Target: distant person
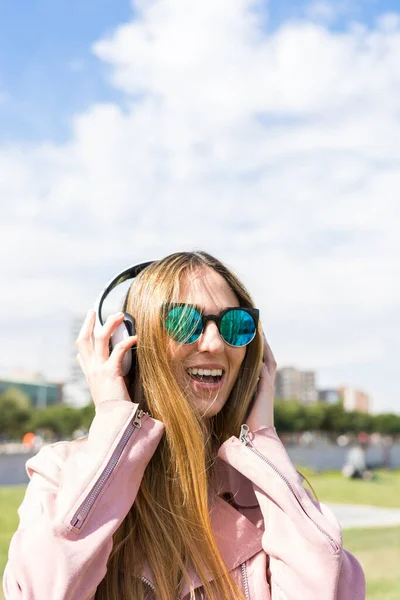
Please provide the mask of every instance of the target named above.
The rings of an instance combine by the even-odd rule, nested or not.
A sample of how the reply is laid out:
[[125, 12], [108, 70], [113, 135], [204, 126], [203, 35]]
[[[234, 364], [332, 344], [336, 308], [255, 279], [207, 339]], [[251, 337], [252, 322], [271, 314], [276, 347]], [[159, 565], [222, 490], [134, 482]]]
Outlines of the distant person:
[[[358, 561], [343, 549], [339, 524], [330, 510], [310, 498], [273, 427], [273, 405], [276, 362], [259, 323], [259, 314], [243, 284], [218, 260], [203, 252], [181, 252], [152, 263], [133, 267], [115, 277], [96, 304], [96, 312], [89, 312], [77, 340], [80, 362], [88, 380], [97, 412], [85, 441], [62, 442], [45, 447], [26, 464], [31, 479], [20, 512], [20, 525], [11, 542], [4, 580], [6, 600], [173, 600], [177, 599], [238, 600], [365, 600], [365, 579]], [[109, 291], [127, 279], [133, 279], [122, 313], [113, 315], [102, 325], [102, 303]]]
[[35, 445], [35, 442], [36, 438], [35, 434], [31, 432], [27, 432], [23, 437], [22, 439], [22, 443], [25, 447], [29, 449], [33, 449]]
[[346, 461], [342, 469], [342, 473], [345, 477], [353, 479], [359, 479], [370, 480], [373, 475], [370, 469], [368, 468], [366, 460], [366, 450], [368, 446], [368, 435], [361, 431], [358, 435], [356, 444], [349, 449], [346, 459]]

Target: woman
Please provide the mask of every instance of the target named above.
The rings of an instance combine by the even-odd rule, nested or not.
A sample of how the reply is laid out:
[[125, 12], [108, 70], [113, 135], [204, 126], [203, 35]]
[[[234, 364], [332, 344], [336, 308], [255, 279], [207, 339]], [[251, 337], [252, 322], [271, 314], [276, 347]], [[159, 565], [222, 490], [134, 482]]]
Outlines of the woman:
[[[125, 310], [135, 318], [136, 334], [116, 344], [110, 355], [109, 340], [124, 321], [124, 313], [111, 316], [103, 326], [95, 328], [95, 312], [89, 312], [77, 341], [79, 360], [89, 382], [96, 413], [87, 440], [80, 442], [61, 442], [44, 448], [26, 464], [31, 481], [20, 511], [20, 525], [11, 542], [4, 582], [6, 600], [128, 600], [185, 598], [275, 600], [365, 600], [365, 578], [356, 559], [343, 550], [339, 525], [329, 509], [311, 500], [273, 428], [273, 400], [276, 363], [258, 322], [258, 313], [243, 285], [223, 264], [205, 253], [176, 253], [150, 265], [135, 278], [125, 302]], [[130, 377], [123, 378], [122, 361], [137, 346]]]

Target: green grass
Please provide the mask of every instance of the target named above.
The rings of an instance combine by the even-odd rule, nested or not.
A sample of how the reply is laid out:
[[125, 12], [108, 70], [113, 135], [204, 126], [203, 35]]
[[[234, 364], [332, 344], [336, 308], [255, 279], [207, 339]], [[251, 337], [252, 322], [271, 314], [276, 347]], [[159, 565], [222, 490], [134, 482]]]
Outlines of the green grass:
[[370, 481], [356, 480], [350, 480], [346, 479], [338, 472], [328, 472], [321, 474], [316, 474], [300, 466], [299, 471], [309, 479], [319, 499], [324, 502], [347, 504], [346, 503], [387, 507], [400, 508], [400, 471], [377, 471], [374, 479]]
[[[19, 520], [17, 510], [22, 501], [25, 491], [25, 486], [17, 486], [15, 487], [0, 487], [0, 580], [1, 580], [8, 555], [8, 548], [11, 537], [18, 525]], [[3, 600], [2, 587], [0, 584], [0, 600]]]
[[2, 574], [7, 559], [8, 547], [11, 536], [18, 526], [18, 520], [17, 509], [21, 503], [25, 490], [25, 486], [20, 486], [16, 487], [1, 487], [0, 490], [0, 574]]
[[[367, 578], [367, 600], [398, 600], [400, 596], [400, 527], [391, 528], [353, 529], [344, 531], [343, 535], [345, 548], [354, 554], [361, 563]], [[304, 469], [300, 469], [310, 480], [320, 500], [326, 502], [365, 504], [398, 508], [400, 504], [400, 472], [379, 472], [376, 480], [371, 482], [345, 480], [339, 473], [314, 474]], [[18, 524], [17, 509], [23, 498], [25, 487], [0, 487], [0, 575], [2, 575], [7, 558], [9, 541]], [[0, 591], [0, 600], [4, 599]]]
[[[360, 562], [365, 572], [367, 583], [367, 600], [400, 600], [400, 527], [390, 527], [388, 528], [352, 529], [343, 531], [344, 547], [355, 555]], [[384, 507], [400, 508], [400, 471], [377, 471], [373, 481], [351, 480], [346, 479], [338, 472], [327, 472], [319, 475], [304, 468], [298, 469], [309, 479], [320, 501], [335, 503], [370, 505]]]
[[398, 600], [400, 596], [400, 527], [390, 528], [356, 529], [344, 530], [343, 535], [345, 548], [354, 554], [360, 562], [366, 575], [367, 583], [367, 600]]

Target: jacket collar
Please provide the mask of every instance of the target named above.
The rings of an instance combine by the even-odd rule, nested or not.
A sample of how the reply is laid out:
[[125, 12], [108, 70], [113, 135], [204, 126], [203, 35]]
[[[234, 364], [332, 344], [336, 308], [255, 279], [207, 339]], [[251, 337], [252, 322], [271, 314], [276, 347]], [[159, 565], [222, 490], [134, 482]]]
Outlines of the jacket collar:
[[[217, 545], [228, 570], [231, 571], [263, 549], [261, 541], [264, 530], [258, 527], [221, 497], [214, 494], [210, 502], [210, 517]], [[254, 494], [240, 484], [249, 481], [225, 463], [218, 461], [216, 467], [217, 471], [218, 493], [220, 494], [228, 492], [232, 493], [237, 503], [241, 506], [252, 506], [256, 502]], [[202, 584], [193, 568], [189, 567], [188, 573], [194, 587], [198, 587]], [[143, 575], [154, 585], [153, 574], [146, 564]], [[181, 599], [189, 593], [188, 583], [183, 584], [180, 597]], [[210, 575], [209, 582], [214, 578]]]

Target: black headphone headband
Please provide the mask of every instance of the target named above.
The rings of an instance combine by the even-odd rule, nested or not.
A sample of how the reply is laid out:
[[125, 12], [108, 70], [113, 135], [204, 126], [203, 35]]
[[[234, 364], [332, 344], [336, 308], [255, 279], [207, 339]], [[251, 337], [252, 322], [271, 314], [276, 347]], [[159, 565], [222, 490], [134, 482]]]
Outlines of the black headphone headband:
[[94, 309], [97, 315], [97, 318], [101, 325], [105, 324], [104, 323], [102, 315], [102, 309], [103, 303], [106, 298], [111, 291], [116, 287], [122, 283], [130, 279], [134, 279], [138, 274], [150, 265], [156, 261], [150, 261], [140, 264], [131, 266], [118, 274], [108, 283], [99, 296], [95, 304]]

